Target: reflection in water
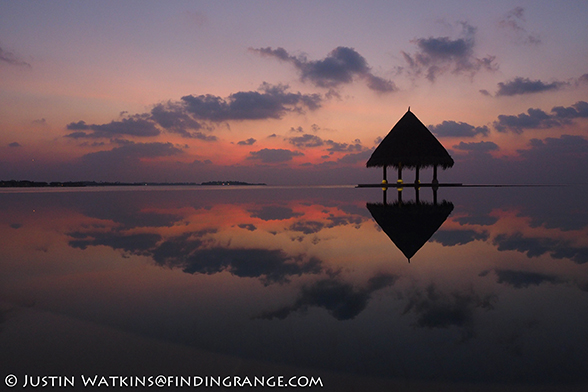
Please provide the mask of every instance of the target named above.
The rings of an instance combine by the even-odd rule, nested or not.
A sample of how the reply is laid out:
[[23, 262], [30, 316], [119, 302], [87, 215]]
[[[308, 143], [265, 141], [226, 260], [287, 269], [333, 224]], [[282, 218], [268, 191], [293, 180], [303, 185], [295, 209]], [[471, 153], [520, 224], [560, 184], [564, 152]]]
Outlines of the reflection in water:
[[367, 203], [367, 207], [374, 219], [382, 229], [407, 258], [409, 262], [419, 249], [425, 244], [447, 219], [454, 207], [452, 203], [445, 201], [439, 204], [410, 202], [409, 203], [399, 202], [388, 204]]
[[[245, 190], [180, 190], [0, 194], [0, 269], [0, 363], [13, 373], [39, 371], [79, 372], [163, 371], [162, 357], [170, 368], [208, 369], [215, 374], [238, 373], [254, 360], [310, 369], [316, 375], [339, 371], [350, 378], [368, 376], [397, 383], [385, 390], [452, 390], [437, 383], [421, 389], [419, 382], [467, 383], [524, 385], [531, 390], [540, 383], [559, 386], [588, 382], [588, 338], [584, 330], [588, 320], [588, 227], [576, 218], [587, 214], [583, 199], [567, 201], [570, 211], [562, 216], [561, 198], [567, 195], [549, 189], [551, 204], [561, 215], [532, 214], [535, 196], [523, 190], [489, 190], [445, 189], [452, 202], [403, 201], [383, 205], [380, 193], [355, 189], [267, 189]], [[325, 390], [363, 389], [361, 384], [325, 384]], [[116, 369], [108, 366], [122, 353], [132, 353], [134, 367], [119, 360]], [[73, 339], [82, 346], [67, 349], [49, 344]], [[234, 362], [214, 362], [215, 355], [225, 355]], [[200, 351], [180, 355], [169, 347]], [[383, 230], [403, 254], [392, 250]], [[404, 258], [412, 259], [418, 251], [419, 262], [407, 265]]]

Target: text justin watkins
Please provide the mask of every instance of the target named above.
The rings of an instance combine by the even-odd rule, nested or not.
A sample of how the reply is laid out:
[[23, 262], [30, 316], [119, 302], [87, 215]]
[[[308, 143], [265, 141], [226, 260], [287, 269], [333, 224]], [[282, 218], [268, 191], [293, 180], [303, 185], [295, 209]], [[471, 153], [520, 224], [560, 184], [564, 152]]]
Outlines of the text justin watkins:
[[[288, 378], [281, 376], [259, 377], [252, 377], [254, 378], [236, 376], [218, 377], [207, 376], [203, 377], [197, 376], [188, 377], [178, 376], [121, 376], [117, 375], [105, 376], [87, 376], [81, 375], [81, 380], [84, 387], [137, 387], [190, 386], [194, 387], [205, 386], [243, 387], [245, 386], [294, 387], [302, 387], [323, 386], [321, 378], [317, 377], [296, 376]], [[75, 386], [75, 376], [31, 376], [25, 375], [24, 380], [23, 387], [62, 387]]]

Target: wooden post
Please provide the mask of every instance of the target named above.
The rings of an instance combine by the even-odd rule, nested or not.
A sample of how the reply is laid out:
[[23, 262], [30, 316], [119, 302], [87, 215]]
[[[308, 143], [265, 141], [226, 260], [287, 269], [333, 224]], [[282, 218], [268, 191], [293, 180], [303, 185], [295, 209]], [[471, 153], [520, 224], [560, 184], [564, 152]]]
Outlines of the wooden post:
[[419, 184], [420, 183], [419, 174], [419, 167], [417, 164], [415, 174], [415, 184]]
[[387, 184], [387, 166], [384, 165], [383, 168], [383, 177], [382, 184]]
[[438, 184], [437, 173], [437, 165], [434, 165], [433, 168], [433, 184]]
[[401, 184], [403, 182], [402, 177], [402, 164], [399, 164], [398, 169], [398, 178], [397, 183]]

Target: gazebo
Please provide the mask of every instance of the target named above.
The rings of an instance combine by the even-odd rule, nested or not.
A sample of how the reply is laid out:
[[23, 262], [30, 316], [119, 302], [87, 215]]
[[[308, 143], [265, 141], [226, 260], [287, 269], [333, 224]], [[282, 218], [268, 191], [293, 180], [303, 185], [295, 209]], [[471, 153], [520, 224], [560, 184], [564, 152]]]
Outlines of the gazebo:
[[398, 177], [397, 184], [402, 184], [402, 168], [415, 168], [415, 184], [420, 184], [419, 173], [419, 168], [433, 167], [433, 175], [432, 186], [438, 185], [437, 170], [439, 166], [446, 170], [454, 165], [454, 161], [446, 150], [436, 138], [418, 118], [411, 112], [409, 107], [407, 112], [396, 124], [374, 151], [366, 164], [367, 167], [383, 167], [383, 185], [388, 184], [386, 170], [389, 165], [398, 169]]

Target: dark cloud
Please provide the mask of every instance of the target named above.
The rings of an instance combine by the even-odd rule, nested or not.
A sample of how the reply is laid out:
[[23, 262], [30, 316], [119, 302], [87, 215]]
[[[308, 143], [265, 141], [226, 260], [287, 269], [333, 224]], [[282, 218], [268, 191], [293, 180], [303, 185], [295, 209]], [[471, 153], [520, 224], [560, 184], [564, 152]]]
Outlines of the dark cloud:
[[444, 246], [448, 246], [463, 245], [476, 240], [486, 240], [489, 238], [489, 234], [486, 232], [478, 232], [474, 230], [447, 230], [441, 229], [435, 233], [429, 241], [432, 242], [436, 242], [441, 244]]
[[251, 217], [259, 218], [265, 221], [276, 220], [284, 220], [289, 219], [294, 217], [298, 217], [304, 215], [301, 213], [295, 213], [292, 209], [287, 207], [273, 206], [264, 206], [257, 210], [250, 210], [251, 214]]
[[[159, 135], [160, 131], [155, 126], [153, 122], [139, 116], [125, 118], [120, 121], [111, 121], [110, 123], [101, 125], [95, 124], [87, 124], [83, 121], [73, 122], [67, 125], [67, 129], [78, 131], [65, 136], [72, 138], [109, 138], [123, 135], [141, 137], [150, 137]], [[92, 131], [90, 132], [81, 132], [83, 131]]]
[[472, 137], [476, 136], [480, 134], [484, 136], [488, 136], [489, 130], [487, 126], [475, 127], [469, 124], [462, 122], [448, 121], [444, 121], [440, 124], [436, 125], [429, 125], [429, 130], [436, 135], [440, 137]]
[[324, 145], [325, 143], [322, 138], [315, 135], [309, 134], [303, 134], [305, 135], [287, 138], [288, 142], [300, 148], [306, 148], [319, 147]]
[[279, 163], [286, 162], [292, 160], [296, 156], [303, 156], [304, 154], [297, 151], [293, 151], [285, 149], [271, 149], [265, 148], [265, 149], [250, 152], [250, 156], [246, 159], [255, 160], [260, 160], [264, 163]]
[[238, 227], [244, 229], [251, 231], [253, 231], [257, 230], [257, 227], [255, 225], [251, 224], [239, 224]]
[[452, 326], [463, 328], [463, 340], [467, 339], [473, 336], [474, 320], [474, 314], [476, 309], [480, 309], [491, 310], [496, 299], [494, 295], [481, 296], [475, 293], [471, 290], [466, 290], [462, 292], [458, 291], [447, 293], [440, 291], [432, 283], [424, 290], [420, 290], [416, 289], [406, 294], [408, 301], [402, 314], [415, 313], [416, 319], [414, 326], [421, 328], [448, 328]]
[[572, 157], [588, 156], [588, 140], [582, 136], [572, 135], [561, 135], [561, 138], [547, 138], [543, 140], [537, 139], [531, 139], [529, 143], [531, 148], [524, 150], [516, 150], [522, 157], [530, 159], [535, 159], [547, 153], [552, 154], [556, 154], [561, 157], [566, 155]]
[[357, 153], [353, 153], [347, 154], [337, 160], [338, 163], [349, 164], [355, 164], [359, 162], [366, 162], [369, 158], [371, 155], [373, 151], [373, 149], [369, 149], [362, 152]]
[[163, 143], [156, 142], [152, 143], [136, 143], [126, 144], [116, 147], [111, 150], [100, 151], [87, 154], [81, 157], [81, 161], [86, 164], [95, 165], [96, 168], [104, 167], [107, 163], [110, 166], [125, 165], [132, 162], [136, 163], [143, 158], [153, 158], [179, 155], [184, 152], [170, 143]]
[[20, 143], [16, 142], [11, 142], [13, 143], [9, 143], [8, 146], [11, 147], [22, 147], [22, 145]]
[[495, 56], [488, 56], [481, 59], [476, 57], [474, 53], [476, 28], [466, 23], [462, 23], [462, 38], [454, 39], [447, 37], [439, 37], [419, 38], [412, 41], [418, 46], [418, 51], [412, 55], [402, 51], [402, 53], [412, 73], [416, 75], [426, 74], [426, 78], [432, 82], [436, 79], [438, 75], [448, 72], [456, 74], [465, 74], [471, 76], [481, 70], [495, 71], [498, 67], [494, 62]]
[[262, 319], [284, 319], [294, 312], [303, 312], [312, 307], [317, 307], [326, 309], [332, 316], [338, 320], [349, 320], [354, 318], [366, 308], [374, 292], [393, 285], [398, 280], [397, 276], [382, 273], [369, 279], [367, 283], [364, 287], [357, 288], [352, 285], [333, 278], [320, 280], [309, 285], [303, 287], [299, 296], [293, 304], [274, 311], [266, 312], [258, 317]]
[[551, 283], [555, 284], [561, 282], [560, 278], [555, 275], [533, 272], [517, 270], [500, 269], [496, 269], [495, 272], [498, 278], [497, 282], [501, 284], [505, 284], [518, 289], [522, 288], [526, 288], [532, 285], [539, 285], [543, 283]]
[[185, 109], [198, 119], [216, 122], [222, 121], [237, 120], [279, 119], [289, 112], [303, 112], [304, 108], [315, 110], [320, 107], [322, 99], [318, 94], [305, 95], [300, 93], [287, 93], [289, 87], [284, 85], [273, 86], [265, 83], [260, 87], [260, 91], [238, 92], [231, 95], [226, 99], [208, 94], [196, 96], [190, 95], [181, 98], [186, 105]]
[[257, 140], [253, 138], [250, 138], [245, 140], [237, 142], [238, 145], [253, 145]]
[[0, 64], [3, 64], [2, 63], [14, 66], [21, 66], [31, 68], [31, 65], [17, 57], [16, 55], [11, 52], [6, 51], [1, 48], [0, 49]]
[[542, 237], [534, 238], [525, 237], [519, 232], [511, 235], [503, 234], [497, 235], [494, 239], [494, 243], [499, 251], [505, 251], [514, 250], [526, 254], [528, 258], [537, 257], [547, 253], [552, 257], [556, 259], [561, 259], [566, 258], [571, 260], [578, 264], [583, 264], [588, 262], [588, 247], [577, 247], [567, 241], [551, 238]]
[[571, 123], [572, 120], [579, 118], [588, 118], [588, 103], [584, 101], [579, 101], [569, 107], [556, 106], [551, 109], [551, 115], [540, 109], [529, 108], [527, 113], [522, 113], [518, 115], [499, 115], [498, 120], [493, 123], [495, 129], [500, 132], [505, 132], [509, 131], [520, 134], [526, 129], [546, 129], [560, 126]]
[[499, 26], [515, 34], [515, 41], [520, 43], [527, 44], [531, 44], [536, 45], [541, 43], [540, 38], [536, 34], [527, 32], [523, 25], [525, 21], [524, 14], [524, 8], [519, 6], [520, 7], [516, 7], [505, 14], [503, 18], [499, 22]]
[[317, 94], [305, 94], [288, 92], [288, 86], [282, 85], [272, 86], [264, 82], [258, 91], [237, 92], [225, 99], [210, 94], [197, 96], [191, 95], [182, 97], [180, 101], [156, 104], [150, 112], [130, 116], [125, 112], [121, 112], [121, 116], [125, 116], [121, 121], [113, 121], [107, 124], [88, 124], [84, 121], [72, 122], [66, 126], [68, 130], [75, 131], [65, 136], [76, 139], [85, 138], [111, 138], [123, 135], [128, 136], [143, 137], [158, 136], [162, 130], [180, 135], [186, 138], [192, 138], [212, 142], [217, 140], [216, 136], [206, 133], [214, 129], [211, 123], [223, 121], [242, 120], [279, 119], [289, 112], [303, 113], [304, 109], [315, 110], [321, 106], [322, 98]]
[[198, 130], [204, 127], [197, 121], [185, 110], [185, 106], [179, 103], [167, 102], [169, 103], [156, 105], [151, 111], [151, 115], [150, 119], [166, 130], [170, 132], [179, 134], [184, 137], [191, 138], [197, 138], [202, 140], [215, 141], [216, 137], [203, 134], [202, 132], [191, 132], [188, 130]]
[[535, 80], [533, 81], [528, 78], [516, 77], [516, 78], [505, 83], [502, 82], [498, 83], [498, 90], [495, 95], [498, 96], [509, 96], [538, 93], [548, 91], [557, 91], [568, 84], [564, 82], [558, 82], [546, 83], [539, 80]]
[[281, 48], [273, 49], [269, 47], [251, 50], [264, 56], [274, 57], [282, 61], [289, 62], [299, 71], [302, 82], [308, 80], [317, 86], [327, 88], [337, 88], [344, 84], [349, 84], [358, 78], [363, 80], [370, 89], [374, 91], [383, 93], [395, 91], [397, 89], [393, 82], [374, 75], [365, 58], [352, 48], [344, 47], [340, 46], [331, 51], [323, 60], [310, 61], [304, 56], [294, 56], [289, 54], [285, 49]]
[[499, 146], [493, 142], [488, 142], [482, 141], [480, 142], [468, 142], [470, 143], [461, 142], [457, 145], [454, 145], [453, 148], [460, 150], [466, 151], [483, 152], [495, 151], [499, 150]]
[[586, 73], [579, 77], [578, 81], [582, 83], [588, 83], [588, 73]]
[[[301, 135], [285, 138], [285, 140], [299, 148], [307, 148], [326, 147], [325, 150], [332, 154], [338, 152], [360, 152], [364, 150], [364, 148], [358, 138], [352, 143], [341, 143], [328, 139], [322, 139], [321, 137], [314, 135], [305, 133]], [[300, 132], [303, 132], [300, 127]]]

